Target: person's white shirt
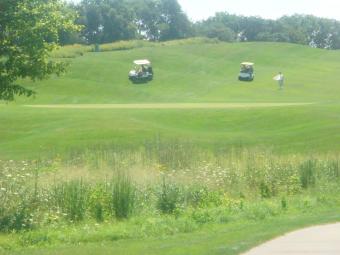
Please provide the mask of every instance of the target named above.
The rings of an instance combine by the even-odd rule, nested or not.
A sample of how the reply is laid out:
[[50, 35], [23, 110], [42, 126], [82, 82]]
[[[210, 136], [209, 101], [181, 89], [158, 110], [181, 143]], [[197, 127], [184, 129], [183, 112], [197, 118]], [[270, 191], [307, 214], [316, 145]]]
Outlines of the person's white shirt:
[[279, 81], [283, 81], [284, 80], [284, 76], [281, 72], [279, 75], [278, 73], [278, 79]]

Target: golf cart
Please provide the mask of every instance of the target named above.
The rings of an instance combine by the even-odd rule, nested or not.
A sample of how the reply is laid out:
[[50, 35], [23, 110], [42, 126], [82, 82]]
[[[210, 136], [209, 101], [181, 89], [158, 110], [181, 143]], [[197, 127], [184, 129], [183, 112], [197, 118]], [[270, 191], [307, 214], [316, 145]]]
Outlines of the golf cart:
[[134, 66], [132, 70], [130, 71], [128, 76], [130, 81], [131, 80], [134, 83], [144, 83], [152, 80], [153, 78], [153, 72], [150, 61], [145, 59], [146, 60], [137, 60], [133, 61]]
[[254, 63], [248, 62], [243, 62], [242, 64], [241, 62], [241, 67], [240, 72], [238, 78], [241, 81], [253, 81], [254, 77], [254, 67], [253, 69]]

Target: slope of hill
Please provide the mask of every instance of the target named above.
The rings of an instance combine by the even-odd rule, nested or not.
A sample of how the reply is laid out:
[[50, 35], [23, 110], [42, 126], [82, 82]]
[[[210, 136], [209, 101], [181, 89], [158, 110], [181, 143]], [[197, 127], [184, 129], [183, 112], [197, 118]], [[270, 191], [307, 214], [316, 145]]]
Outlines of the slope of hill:
[[[339, 107], [338, 98], [340, 91], [337, 72], [340, 68], [340, 51], [328, 51], [290, 44], [272, 43], [214, 43], [210, 42], [180, 43], [172, 42], [127, 50], [84, 54], [71, 60], [69, 72], [65, 75], [34, 83], [27, 81], [22, 82], [38, 91], [35, 98], [18, 98], [14, 105], [0, 108], [2, 123], [0, 127], [0, 158], [15, 158], [43, 156], [49, 153], [68, 153], [72, 149], [79, 150], [104, 144], [117, 144], [137, 148], [147, 140], [160, 136], [167, 138], [185, 139], [197, 145], [223, 144], [228, 147], [239, 146], [262, 146], [280, 151], [294, 153], [305, 152], [338, 151], [340, 144], [334, 143], [339, 137]], [[127, 74], [132, 65], [132, 60], [148, 57], [154, 64], [155, 78], [149, 84], [132, 85], [127, 78]], [[255, 61], [256, 79], [252, 82], [241, 82], [237, 80], [239, 65], [243, 61]], [[83, 109], [51, 109], [22, 107], [28, 105], [46, 105], [89, 104]], [[284, 90], [279, 90], [277, 84], [272, 78], [280, 70], [287, 76]], [[138, 104], [175, 104], [161, 109], [138, 109]], [[97, 104], [133, 104], [130, 110], [112, 106], [104, 107]], [[232, 104], [243, 104], [241, 108], [219, 107], [211, 107], [215, 103]], [[183, 109], [176, 109], [183, 103], [194, 103], [202, 106]], [[262, 103], [284, 103], [279, 107], [267, 104], [268, 108], [258, 107]], [[285, 107], [285, 103], [307, 103], [307, 105], [300, 105]]]
[[[73, 60], [68, 74], [60, 78], [56, 77], [38, 83], [24, 82], [28, 86], [33, 87], [38, 93], [35, 99], [24, 100], [20, 98], [19, 102], [34, 104], [39, 103], [49, 104], [70, 103], [106, 103], [181, 102], [307, 102], [336, 100], [340, 90], [337, 79], [337, 73], [340, 68], [340, 51], [331, 51], [316, 49], [298, 45], [277, 43], [196, 43], [192, 44], [149, 47], [121, 51], [94, 53], [88, 53]], [[132, 60], [146, 57], [152, 61], [155, 73], [155, 79], [148, 84], [132, 85], [127, 78], [127, 74], [132, 65]], [[251, 83], [237, 81], [239, 66], [241, 61], [250, 61], [255, 62], [256, 79]], [[283, 92], [279, 92], [276, 83], [272, 78], [278, 71], [282, 71], [286, 78], [286, 88]]]

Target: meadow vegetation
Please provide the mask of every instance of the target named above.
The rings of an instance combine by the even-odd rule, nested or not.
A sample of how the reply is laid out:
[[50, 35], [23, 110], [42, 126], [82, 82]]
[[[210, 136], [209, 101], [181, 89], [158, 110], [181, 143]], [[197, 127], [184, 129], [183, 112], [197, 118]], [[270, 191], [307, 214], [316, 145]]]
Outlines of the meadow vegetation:
[[203, 37], [192, 38], [179, 40], [159, 42], [155, 42], [144, 40], [139, 40], [121, 41], [110, 43], [102, 44], [88, 45], [80, 44], [68, 45], [61, 47], [54, 51], [51, 55], [52, 58], [73, 58], [77, 57], [82, 56], [86, 53], [99, 51], [100, 52], [114, 51], [129, 50], [138, 48], [149, 47], [169, 46], [198, 44], [207, 43], [216, 43], [220, 42], [216, 39], [211, 39]]
[[[292, 214], [303, 214], [311, 211], [340, 206], [340, 197], [336, 195], [339, 191], [340, 171], [340, 157], [335, 154], [321, 157], [291, 156], [278, 157], [270, 152], [255, 150], [237, 149], [226, 152], [212, 153], [191, 148], [186, 144], [169, 144], [158, 151], [145, 149], [138, 152], [121, 152], [120, 155], [113, 151], [102, 150], [95, 152], [92, 158], [82, 155], [71, 157], [73, 161], [57, 158], [47, 161], [1, 161], [0, 230], [4, 233], [22, 233], [14, 236], [13, 242], [2, 247], [8, 251], [22, 247], [68, 243], [66, 244], [86, 243], [127, 239], [165, 236], [195, 232], [212, 224], [226, 225], [244, 221], [256, 222]], [[192, 155], [200, 155], [193, 158], [182, 154], [177, 148], [181, 148]], [[80, 234], [85, 227], [87, 232]], [[60, 234], [66, 230], [68, 234]]]

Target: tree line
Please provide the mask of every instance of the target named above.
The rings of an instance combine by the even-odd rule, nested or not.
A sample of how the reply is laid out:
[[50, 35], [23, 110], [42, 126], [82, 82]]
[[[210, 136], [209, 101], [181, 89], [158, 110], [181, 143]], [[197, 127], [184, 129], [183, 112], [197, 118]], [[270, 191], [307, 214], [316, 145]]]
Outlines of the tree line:
[[122, 40], [143, 39], [154, 41], [162, 41], [200, 36], [208, 37], [230, 42], [237, 41], [262, 41], [285, 42], [301, 44], [319, 48], [334, 49], [340, 49], [340, 22], [336, 20], [321, 18], [310, 15], [300, 15], [284, 16], [276, 20], [269, 20], [254, 16], [249, 17], [230, 14], [226, 12], [220, 12], [205, 20], [197, 22], [191, 22], [176, 0], [84, 0], [77, 4], [69, 4], [68, 8], [78, 13], [77, 24], [83, 27], [81, 32], [72, 34], [61, 32], [61, 44], [84, 43], [90, 44], [99, 43], [105, 43]]

